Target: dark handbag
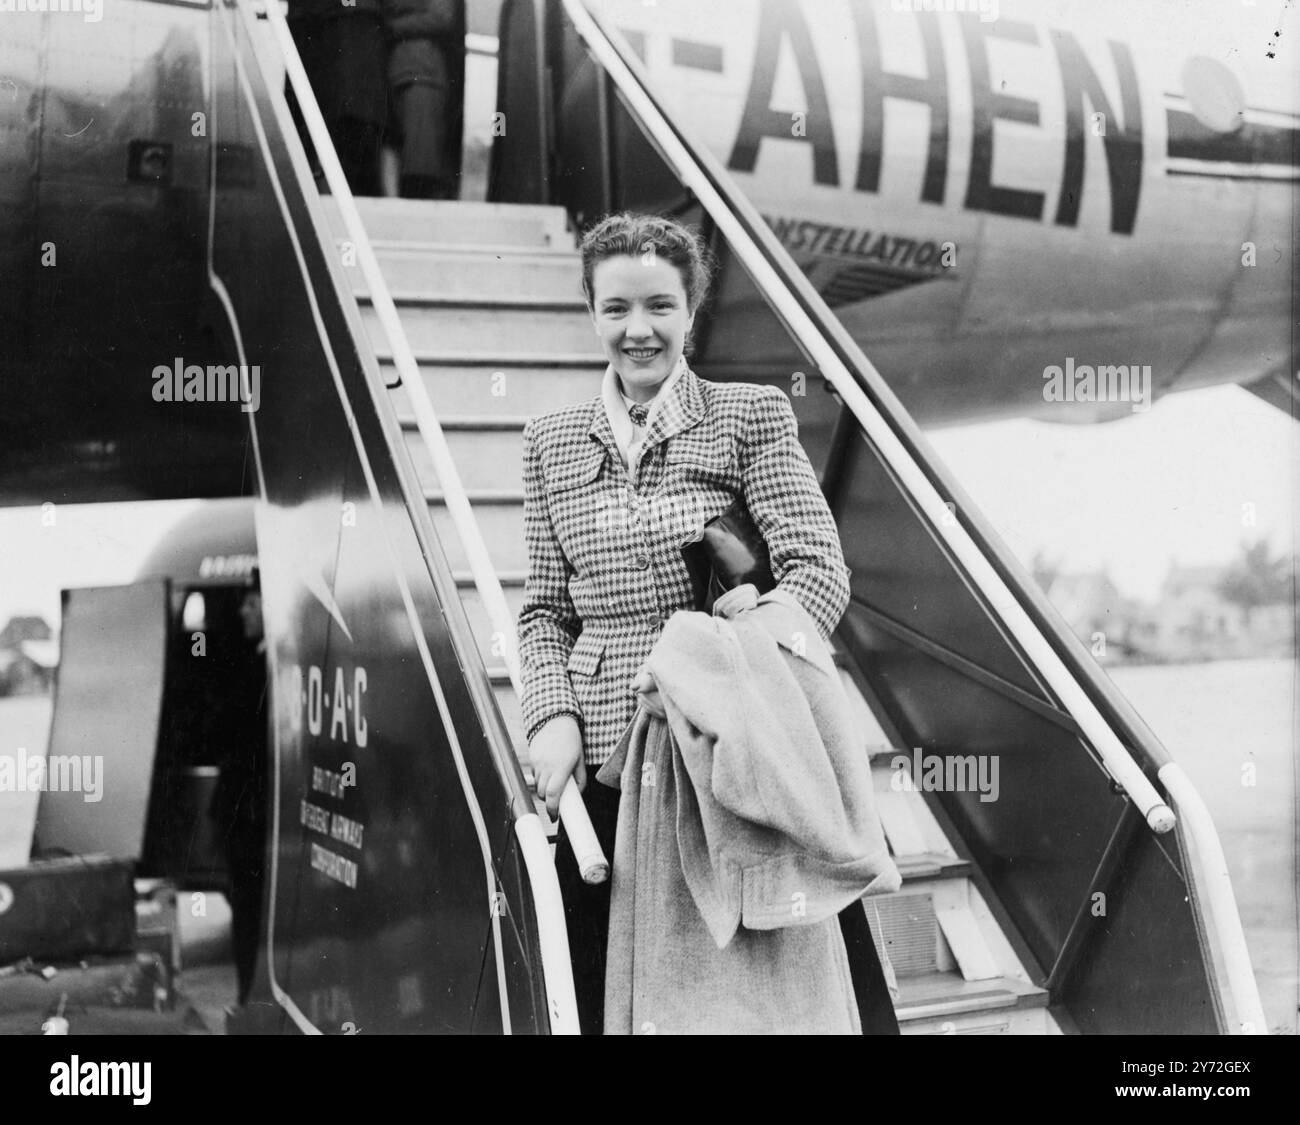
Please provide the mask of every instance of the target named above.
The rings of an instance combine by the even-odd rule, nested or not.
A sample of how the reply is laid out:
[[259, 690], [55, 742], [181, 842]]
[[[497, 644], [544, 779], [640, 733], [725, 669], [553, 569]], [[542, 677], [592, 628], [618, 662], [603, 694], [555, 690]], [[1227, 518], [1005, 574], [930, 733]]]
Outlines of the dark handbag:
[[741, 499], [737, 498], [726, 510], [704, 524], [701, 538], [681, 545], [681, 553], [690, 575], [696, 610], [711, 613], [715, 599], [725, 592], [745, 583], [756, 585], [760, 595], [775, 588], [767, 545]]

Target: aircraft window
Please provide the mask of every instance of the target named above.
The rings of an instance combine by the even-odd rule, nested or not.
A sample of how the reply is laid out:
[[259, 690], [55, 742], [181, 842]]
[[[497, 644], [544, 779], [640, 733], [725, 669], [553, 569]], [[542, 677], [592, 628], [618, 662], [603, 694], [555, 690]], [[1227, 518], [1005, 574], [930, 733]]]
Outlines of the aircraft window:
[[183, 628], [188, 631], [203, 630], [206, 626], [206, 605], [203, 593], [196, 591], [191, 591], [187, 597], [184, 604], [182, 615]]

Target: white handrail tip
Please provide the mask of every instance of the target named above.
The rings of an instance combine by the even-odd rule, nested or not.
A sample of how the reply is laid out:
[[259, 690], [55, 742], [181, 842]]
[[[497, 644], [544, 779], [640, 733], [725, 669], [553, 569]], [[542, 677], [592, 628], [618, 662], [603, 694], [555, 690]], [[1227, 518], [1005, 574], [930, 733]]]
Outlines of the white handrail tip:
[[598, 885], [606, 882], [609, 876], [609, 864], [603, 860], [597, 862], [584, 864], [581, 869], [581, 874], [585, 884], [592, 885]]
[[1152, 830], [1158, 834], [1165, 834], [1175, 827], [1177, 819], [1173, 811], [1167, 805], [1162, 804], [1152, 807], [1146, 814], [1147, 823]]

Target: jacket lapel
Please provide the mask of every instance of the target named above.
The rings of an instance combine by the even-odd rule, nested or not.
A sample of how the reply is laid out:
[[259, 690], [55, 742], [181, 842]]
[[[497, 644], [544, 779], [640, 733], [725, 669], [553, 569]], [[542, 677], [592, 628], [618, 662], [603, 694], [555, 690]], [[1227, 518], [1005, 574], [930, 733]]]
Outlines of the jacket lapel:
[[[641, 451], [641, 463], [645, 462], [647, 456], [654, 446], [696, 425], [705, 415], [704, 397], [697, 377], [688, 365], [673, 385], [649, 424]], [[588, 437], [603, 446], [613, 464], [622, 464], [617, 445], [603, 402], [602, 396], [598, 395], [591, 403], [592, 414], [588, 429]]]
[[602, 395], [598, 394], [591, 404], [593, 413], [588, 429], [588, 437], [603, 446], [611, 463], [617, 466], [623, 463], [604, 404]]
[[665, 441], [697, 424], [704, 417], [705, 409], [703, 395], [698, 378], [688, 365], [669, 391], [668, 396], [649, 423], [642, 451], [642, 461], [657, 444]]

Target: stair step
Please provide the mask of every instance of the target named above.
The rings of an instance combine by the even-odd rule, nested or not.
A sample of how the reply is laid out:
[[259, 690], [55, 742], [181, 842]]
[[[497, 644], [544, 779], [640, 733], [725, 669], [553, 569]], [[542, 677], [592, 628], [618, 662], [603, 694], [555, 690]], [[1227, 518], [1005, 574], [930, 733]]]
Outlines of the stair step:
[[[427, 393], [436, 411], [453, 415], [531, 417], [593, 398], [599, 394], [605, 365], [603, 358], [589, 358], [569, 366], [542, 366], [535, 355], [522, 365], [498, 361], [480, 362], [420, 363], [420, 372]], [[391, 387], [392, 403], [400, 416], [412, 415], [409, 394], [398, 385], [397, 373], [390, 362], [382, 365], [385, 382]]]
[[[480, 650], [490, 671], [501, 659], [491, 653], [491, 638], [494, 632], [489, 619], [486, 608], [476, 587], [470, 586], [461, 590], [461, 598], [474, 636], [480, 639]], [[512, 624], [516, 622], [523, 605], [525, 592], [522, 584], [516, 585], [503, 585], [503, 591], [510, 614]]]
[[[470, 259], [488, 257], [515, 258], [532, 261], [576, 264], [580, 269], [581, 257], [576, 245], [553, 247], [522, 247], [506, 244], [476, 243], [471, 245], [455, 242], [424, 241], [398, 238], [392, 240], [371, 238], [370, 242], [377, 258], [382, 259], [385, 254], [458, 255]], [[336, 241], [341, 248], [344, 240], [340, 239]]]
[[[508, 353], [523, 362], [535, 362], [541, 357], [568, 365], [575, 361], [582, 363], [599, 361], [602, 353], [590, 319], [583, 310], [553, 311], [543, 309], [486, 307], [480, 305], [410, 304], [399, 306], [400, 319], [411, 350], [423, 362], [435, 357], [482, 356], [487, 363], [504, 341], [510, 349]], [[381, 359], [392, 355], [374, 307], [367, 301], [359, 306], [367, 333]]]
[[[603, 357], [585, 349], [572, 352], [542, 352], [494, 346], [499, 334], [490, 341], [492, 350], [487, 350], [488, 344], [472, 350], [449, 348], [412, 348], [412, 354], [418, 366], [461, 366], [492, 370], [531, 367], [547, 369], [562, 368], [582, 368], [593, 369], [603, 374], [606, 364]], [[374, 350], [381, 367], [385, 369], [394, 366], [391, 351], [384, 344], [375, 346]], [[399, 380], [385, 372], [385, 382], [391, 387]], [[599, 392], [598, 379], [591, 394]]]
[[[586, 309], [580, 285], [581, 263], [577, 252], [474, 248], [443, 244], [414, 245], [384, 242], [374, 247], [381, 272], [394, 300], [455, 300], [480, 299], [490, 303], [505, 301], [549, 301]], [[369, 300], [369, 290], [359, 264], [345, 265], [345, 270], [359, 299]]]
[[[456, 469], [465, 488], [476, 493], [519, 490], [522, 474], [522, 423], [510, 428], [494, 427], [486, 429], [453, 427], [443, 423], [444, 434]], [[404, 429], [411, 458], [421, 485], [428, 491], [440, 489], [441, 483], [435, 470], [432, 454], [418, 430], [412, 426]]]
[[[522, 509], [525, 495], [522, 489], [516, 487], [512, 488], [488, 489], [467, 489], [467, 496], [472, 507], [491, 505], [518, 505]], [[425, 500], [431, 505], [445, 505], [445, 493], [435, 489], [425, 489]]]
[[895, 1002], [895, 1012], [903, 1034], [1012, 1033], [1035, 1030], [1045, 1032], [1048, 994], [1041, 988], [1010, 978], [980, 981], [965, 981], [957, 972], [936, 972], [899, 979], [899, 995]]
[[[461, 294], [430, 291], [426, 284], [403, 290], [390, 290], [389, 294], [400, 314], [404, 315], [429, 309], [467, 310], [509, 316], [513, 310], [547, 311], [582, 314], [590, 322], [585, 303], [581, 298], [568, 293], [555, 296], [537, 293], [514, 294], [497, 290]], [[363, 309], [373, 306], [369, 289], [354, 289], [354, 295]]]
[[956, 855], [921, 794], [903, 784], [908, 775], [906, 771], [895, 772], [891, 767], [891, 759], [902, 752], [882, 744], [883, 733], [867, 738], [867, 750], [870, 755], [876, 806], [890, 846], [896, 855], [945, 854], [956, 860]]
[[[854, 722], [854, 729], [859, 732], [862, 745], [869, 750], [880, 745], [883, 736], [878, 723], [848, 670], [841, 665], [838, 669], [849, 703]], [[838, 650], [835, 654], [837, 666], [840, 662]]]
[[973, 866], [970, 861], [935, 853], [919, 853], [910, 855], [895, 855], [894, 859], [902, 877], [905, 887], [934, 880], [969, 877], [973, 872]]
[[[521, 434], [529, 418], [522, 415], [455, 415], [439, 418], [439, 423], [445, 432], [505, 431]], [[398, 421], [403, 430], [409, 432], [418, 432], [418, 425], [414, 414], [398, 415]]]
[[[523, 523], [522, 491], [513, 494], [516, 502], [512, 502], [501, 493], [470, 493], [471, 507], [495, 570], [526, 571], [528, 562]], [[438, 492], [426, 493], [434, 525], [451, 570], [468, 569], [468, 558], [462, 546], [453, 521]]]
[[[469, 257], [495, 256], [508, 257], [516, 256], [541, 260], [567, 261], [580, 263], [581, 257], [576, 245], [538, 247], [520, 246], [509, 244], [475, 243], [471, 245], [460, 242], [426, 241], [415, 239], [389, 239], [371, 238], [370, 243], [378, 259], [389, 253], [436, 254], [460, 254]], [[336, 241], [341, 249], [345, 240], [341, 238]]]
[[[523, 570], [516, 571], [497, 571], [498, 582], [506, 589], [516, 586], [522, 588], [525, 584], [527, 572]], [[472, 572], [468, 570], [453, 570], [453, 578], [459, 588], [464, 592], [475, 588], [474, 578]]]
[[[373, 197], [357, 197], [355, 201], [368, 237], [373, 240], [523, 248], [574, 247], [574, 235], [569, 231], [567, 215], [562, 207], [455, 201], [423, 201]], [[322, 199], [334, 236], [339, 239], [345, 236], [345, 229], [334, 198], [326, 195]]]
[[493, 682], [494, 693], [513, 746], [522, 764], [527, 762], [527, 746], [525, 741], [521, 705], [508, 680], [503, 683]]

